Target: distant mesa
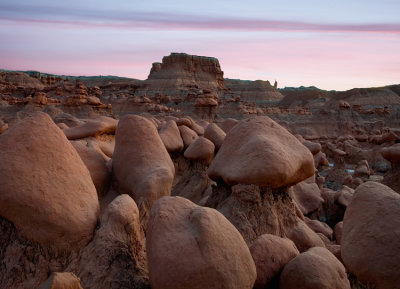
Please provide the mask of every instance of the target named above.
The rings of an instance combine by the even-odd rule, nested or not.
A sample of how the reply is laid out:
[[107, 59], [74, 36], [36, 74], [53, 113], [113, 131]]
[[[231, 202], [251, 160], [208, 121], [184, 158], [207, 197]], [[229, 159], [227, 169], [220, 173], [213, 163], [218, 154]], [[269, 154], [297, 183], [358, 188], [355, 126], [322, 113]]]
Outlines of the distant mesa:
[[[206, 98], [206, 100], [196, 101], [197, 106], [217, 106], [218, 96], [224, 98], [231, 98], [238, 97], [249, 102], [267, 102], [280, 100], [284, 97], [277, 89], [277, 82], [272, 86], [269, 81], [263, 81], [261, 80], [253, 81], [234, 79], [224, 79], [220, 64], [217, 58], [211, 57], [191, 55], [184, 53], [171, 53], [170, 55], [163, 58], [161, 63], [157, 62], [153, 63], [150, 73], [148, 77], [139, 91], [149, 96], [159, 93], [168, 95], [186, 97], [189, 90], [194, 97], [199, 99]], [[213, 99], [216, 101], [209, 101]]]

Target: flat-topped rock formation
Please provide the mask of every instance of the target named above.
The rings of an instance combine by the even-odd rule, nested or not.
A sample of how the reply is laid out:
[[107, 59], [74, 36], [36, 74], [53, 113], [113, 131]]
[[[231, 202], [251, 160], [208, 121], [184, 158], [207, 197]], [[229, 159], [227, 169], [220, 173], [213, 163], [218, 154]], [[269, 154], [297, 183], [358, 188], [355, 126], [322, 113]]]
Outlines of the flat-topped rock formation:
[[197, 95], [210, 92], [215, 94], [224, 89], [223, 71], [221, 69], [218, 59], [210, 57], [190, 55], [183, 53], [171, 53], [170, 55], [163, 58], [161, 63], [153, 63], [149, 76], [144, 82], [142, 86], [138, 91], [138, 94], [144, 93], [150, 97], [157, 93], [164, 95], [169, 95], [173, 97], [182, 97], [182, 101], [187, 96], [189, 91]]
[[283, 95], [277, 90], [276, 85], [272, 86], [269, 81], [258, 80], [252, 81], [248, 80], [230, 79], [225, 79], [225, 86], [230, 89], [235, 96], [240, 96], [240, 99], [247, 102], [263, 104], [266, 103], [276, 102], [282, 99]]

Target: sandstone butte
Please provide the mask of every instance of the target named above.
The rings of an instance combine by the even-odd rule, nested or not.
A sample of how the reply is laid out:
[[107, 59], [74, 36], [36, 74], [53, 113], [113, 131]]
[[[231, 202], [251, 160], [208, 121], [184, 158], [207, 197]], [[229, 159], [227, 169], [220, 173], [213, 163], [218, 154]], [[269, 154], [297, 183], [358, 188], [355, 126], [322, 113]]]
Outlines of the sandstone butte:
[[218, 58], [172, 53], [152, 65], [146, 80], [98, 76], [89, 77], [59, 76], [36, 72], [0, 71], [0, 288], [108, 288], [172, 289], [179, 288], [262, 288], [357, 289], [362, 288], [399, 289], [399, 244], [400, 85], [339, 91], [326, 91], [314, 87], [278, 88], [278, 83], [265, 80], [251, 81], [225, 78]]

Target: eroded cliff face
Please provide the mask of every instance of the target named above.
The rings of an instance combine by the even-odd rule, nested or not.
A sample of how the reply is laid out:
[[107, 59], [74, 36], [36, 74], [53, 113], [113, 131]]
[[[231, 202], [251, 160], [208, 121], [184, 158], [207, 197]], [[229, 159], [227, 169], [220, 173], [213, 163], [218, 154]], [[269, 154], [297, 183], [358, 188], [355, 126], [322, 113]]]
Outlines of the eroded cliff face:
[[217, 93], [225, 88], [224, 83], [223, 74], [218, 59], [210, 57], [190, 55], [183, 53], [172, 53], [168, 56], [163, 57], [162, 63], [153, 63], [149, 76], [144, 82], [143, 86], [139, 89], [138, 93], [143, 92], [150, 96], [159, 93], [174, 96], [183, 95], [189, 91], [199, 94], [204, 90]]
[[240, 96], [241, 100], [253, 103], [266, 104], [275, 102], [280, 101], [284, 96], [278, 91], [276, 87], [271, 85], [269, 81], [258, 80], [254, 81], [234, 79], [225, 79], [225, 86], [232, 91], [234, 95]]

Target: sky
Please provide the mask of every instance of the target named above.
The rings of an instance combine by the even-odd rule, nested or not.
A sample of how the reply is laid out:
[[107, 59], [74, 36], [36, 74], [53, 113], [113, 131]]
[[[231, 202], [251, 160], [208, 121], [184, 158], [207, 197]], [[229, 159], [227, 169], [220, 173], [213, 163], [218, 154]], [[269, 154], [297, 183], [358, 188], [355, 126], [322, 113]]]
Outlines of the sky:
[[323, 89], [345, 90], [356, 87], [372, 87], [400, 83], [400, 1], [396, 0], [302, 0], [263, 1], [259, 0], [235, 1], [208, 0], [196, 1], [148, 0], [144, 1], [112, 0], [71, 0], [67, 1], [41, 0], [0, 0], [0, 69], [19, 70], [36, 70], [47, 73], [69, 75], [116, 75], [146, 80], [153, 62], [161, 62], [162, 58], [174, 51], [218, 58], [225, 77], [238, 79], [278, 81], [278, 87], [293, 86], [316, 86]]

